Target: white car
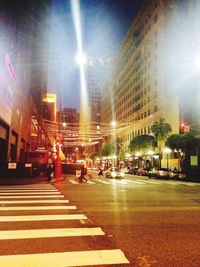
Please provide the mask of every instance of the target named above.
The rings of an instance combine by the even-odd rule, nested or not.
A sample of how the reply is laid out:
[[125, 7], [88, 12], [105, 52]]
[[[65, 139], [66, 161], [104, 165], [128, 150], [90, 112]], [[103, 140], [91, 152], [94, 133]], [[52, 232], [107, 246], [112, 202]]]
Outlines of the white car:
[[123, 178], [125, 174], [121, 169], [116, 167], [113, 167], [111, 168], [105, 172], [106, 178]]

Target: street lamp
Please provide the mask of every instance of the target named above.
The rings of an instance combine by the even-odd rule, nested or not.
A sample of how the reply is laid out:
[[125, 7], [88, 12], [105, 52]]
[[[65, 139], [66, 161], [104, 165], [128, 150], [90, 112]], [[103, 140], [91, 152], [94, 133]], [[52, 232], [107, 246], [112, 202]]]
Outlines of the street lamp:
[[86, 64], [87, 63], [87, 59], [86, 55], [82, 52], [78, 52], [80, 53], [77, 53], [75, 57], [76, 61], [78, 64], [79, 65], [81, 66]]
[[169, 154], [171, 153], [171, 149], [170, 148], [166, 148], [162, 151], [166, 154], [167, 162], [167, 171], [169, 168]]
[[117, 124], [115, 120], [114, 119], [111, 123], [112, 127], [115, 128]]
[[62, 124], [65, 129], [67, 125], [67, 124], [68, 123], [64, 122]]

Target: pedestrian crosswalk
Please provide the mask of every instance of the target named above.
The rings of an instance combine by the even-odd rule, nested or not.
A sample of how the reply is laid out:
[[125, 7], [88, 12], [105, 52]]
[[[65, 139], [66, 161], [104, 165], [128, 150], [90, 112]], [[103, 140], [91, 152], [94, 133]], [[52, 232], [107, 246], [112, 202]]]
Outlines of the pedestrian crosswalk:
[[[93, 178], [89, 180], [89, 178], [86, 184], [91, 185], [97, 184], [96, 185], [100, 184], [109, 185], [117, 184], [120, 185], [133, 185], [137, 186], [148, 185], [160, 186], [164, 185], [177, 186], [186, 186], [193, 187], [200, 186], [200, 184], [192, 182], [188, 182], [172, 180], [160, 180], [144, 178], [144, 179], [137, 178], [133, 178], [113, 179], [108, 179], [104, 177], [100, 177], [102, 178]], [[80, 185], [80, 184], [76, 178], [70, 178], [69, 177], [68, 182], [75, 185]]]
[[[0, 186], [0, 266], [13, 267], [23, 267], [27, 266], [32, 267], [57, 267], [76, 266], [121, 265], [129, 265], [129, 262], [122, 250], [116, 247], [112, 244], [108, 245], [108, 241], [102, 229], [92, 224], [85, 214], [79, 212], [75, 205], [70, 205], [69, 200], [57, 189], [53, 185], [39, 184], [41, 185], [17, 186]], [[102, 246], [103, 240], [98, 244], [98, 238], [106, 239], [105, 243], [105, 247]], [[97, 183], [94, 181], [89, 181], [91, 185]], [[74, 184], [73, 178], [68, 181]]]

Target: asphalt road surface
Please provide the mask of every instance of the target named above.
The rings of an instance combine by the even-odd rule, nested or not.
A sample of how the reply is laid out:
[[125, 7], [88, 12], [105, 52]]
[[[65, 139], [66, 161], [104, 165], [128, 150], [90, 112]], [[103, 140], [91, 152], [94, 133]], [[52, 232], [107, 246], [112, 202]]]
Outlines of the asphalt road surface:
[[28, 267], [100, 266], [140, 266], [144, 267], [159, 266], [166, 267], [170, 266], [193, 267], [200, 266], [200, 184], [189, 182], [157, 180], [144, 177], [127, 175], [122, 179], [108, 179], [93, 173], [93, 177], [88, 179], [88, 183], [81, 183], [72, 175], [65, 175], [65, 181], [49, 184], [45, 182], [31, 185], [0, 186], [0, 266], [13, 267]]
[[69, 198], [75, 202], [78, 206], [92, 221], [96, 225], [100, 226], [107, 236], [112, 239], [116, 246], [122, 250], [130, 262], [130, 266], [141, 266], [146, 267], [153, 266], [172, 267], [170, 266], [191, 267], [200, 267], [200, 184], [189, 182], [166, 180], [150, 179], [146, 177], [126, 175], [123, 179], [119, 180], [100, 177], [93, 173], [93, 179], [88, 179], [88, 183], [79, 184], [75, 177], [67, 176], [62, 186], [62, 190]]

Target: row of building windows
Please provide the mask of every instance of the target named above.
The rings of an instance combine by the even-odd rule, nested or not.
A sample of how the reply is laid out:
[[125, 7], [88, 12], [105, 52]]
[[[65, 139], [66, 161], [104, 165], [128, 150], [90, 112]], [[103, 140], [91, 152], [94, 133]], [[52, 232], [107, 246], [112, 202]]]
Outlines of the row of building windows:
[[130, 142], [133, 138], [137, 136], [146, 134], [150, 135], [151, 133], [151, 127], [150, 125], [148, 126], [143, 128], [137, 129], [131, 133], [130, 133], [122, 138], [122, 141], [125, 142]]
[[[146, 111], [142, 113], [137, 115], [134, 119], [133, 121], [137, 121], [147, 117], [154, 113], [156, 113], [158, 111], [158, 107], [159, 106], [155, 105], [152, 111], [152, 113], [150, 109], [149, 109]], [[118, 115], [120, 119], [125, 119], [132, 115], [136, 110], [131, 110], [126, 113], [123, 112], [119, 114], [116, 115]], [[137, 111], [139, 109], [138, 107]]]

